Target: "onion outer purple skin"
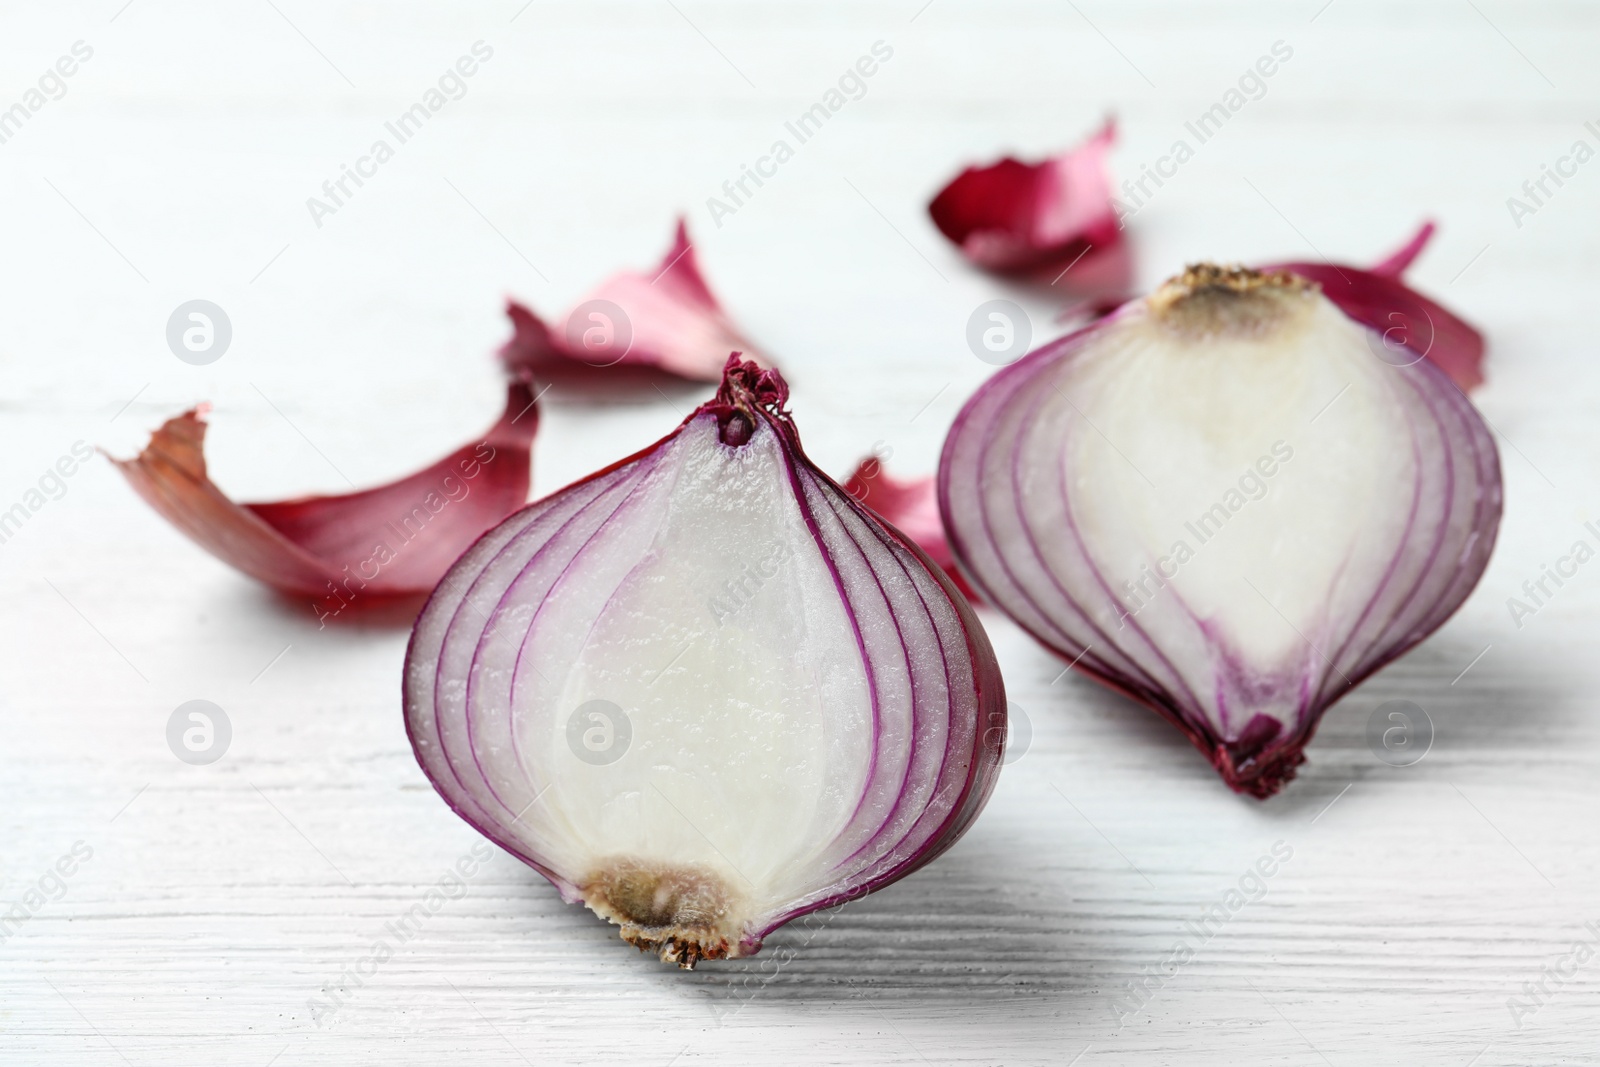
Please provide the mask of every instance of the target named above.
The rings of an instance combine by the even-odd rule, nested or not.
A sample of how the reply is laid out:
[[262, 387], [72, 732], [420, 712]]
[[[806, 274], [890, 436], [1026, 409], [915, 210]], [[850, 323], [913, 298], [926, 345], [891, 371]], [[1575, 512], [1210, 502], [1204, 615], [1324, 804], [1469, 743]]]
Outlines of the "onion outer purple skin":
[[[941, 569], [909, 538], [859, 504], [805, 456], [784, 404], [788, 391], [780, 375], [731, 356], [717, 398], [696, 410], [668, 437], [522, 510], [485, 535], [452, 567], [417, 620], [408, 649], [403, 691], [408, 735], [420, 765], [449, 807], [476, 829], [548, 879], [569, 903], [582, 902], [622, 926], [624, 939], [688, 968], [700, 959], [746, 956], [758, 951], [766, 934], [795, 918], [866, 895], [913, 872], [938, 857], [966, 831], [986, 803], [1001, 767], [1006, 727], [1006, 700], [996, 657], [970, 605]], [[581, 872], [559, 870], [531, 841], [512, 832], [511, 810], [495, 811], [468, 787], [473, 775], [488, 784], [476, 753], [449, 752], [439, 728], [438, 657], [459, 621], [471, 586], [513, 545], [546, 518], [568, 509], [580, 513], [628, 477], [647, 478], [653, 458], [682, 433], [705, 430], [713, 418], [723, 446], [738, 449], [764, 429], [776, 435], [788, 459], [788, 479], [818, 551], [825, 556], [855, 551], [871, 537], [902, 567], [894, 595], [936, 596], [944, 601], [928, 611], [928, 622], [941, 650], [947, 689], [953, 676], [970, 679], [966, 691], [949, 693], [944, 753], [937, 758], [937, 777], [910, 782], [912, 756], [906, 755], [906, 773], [883, 824], [855, 853], [872, 857], [860, 868], [743, 929], [736, 941], [711, 944], [627, 921], [592, 901], [596, 888], [583, 884]], [[897, 837], [890, 836], [900, 802], [922, 784], [928, 787], [924, 806]], [[528, 575], [544, 548], [567, 527], [563, 522], [541, 544], [536, 533], [520, 550], [540, 544], [516, 576]], [[835, 571], [839, 594], [849, 611], [848, 580]], [[893, 567], [872, 574], [880, 584], [897, 582]], [[866, 644], [860, 644], [865, 672], [874, 674]], [[885, 731], [873, 752], [898, 741]], [[941, 618], [956, 622], [940, 640]], [[474, 663], [488, 639], [479, 633]], [[913, 692], [912, 725], [916, 725], [917, 694]], [[870, 772], [862, 798], [873, 792]], [[906, 655], [908, 678], [917, 672]], [[897, 740], [914, 750], [910, 738]]]
[[[1442, 573], [1454, 572], [1426, 602], [1404, 602], [1378, 633], [1383, 639], [1348, 659], [1349, 641], [1333, 653], [1334, 662], [1300, 705], [1288, 730], [1260, 715], [1234, 737], [1223, 737], [1201, 709], [1139, 669], [1141, 660], [1161, 655], [1139, 628], [1119, 646], [1118, 634], [1095, 626], [1084, 605], [1099, 592], [1091, 589], [1022, 587], [1008, 563], [1029, 550], [1026, 544], [1003, 542], [990, 535], [988, 515], [1004, 507], [1022, 515], [1011, 478], [997, 478], [989, 440], [1007, 429], [1031, 397], [1055, 385], [1054, 375], [1126, 316], [1143, 313], [1145, 301], [1134, 301], [1111, 315], [1047, 345], [993, 375], [964, 406], [945, 441], [938, 478], [939, 506], [958, 565], [982, 596], [1002, 610], [1040, 642], [1102, 684], [1159, 713], [1183, 732], [1234, 791], [1265, 800], [1293, 778], [1322, 714], [1363, 680], [1424, 640], [1459, 608], [1483, 574], [1495, 543], [1503, 500], [1499, 456], [1490, 430], [1459, 388], [1430, 359], [1391, 369], [1423, 398], [1420, 406], [1436, 410], [1437, 430], [1448, 445], [1432, 459], [1443, 464], [1453, 480], [1443, 515], [1436, 517], [1440, 544], [1449, 539], [1454, 551], [1441, 556], [1436, 548], [1412, 583], [1412, 595]], [[1457, 489], [1472, 493], [1470, 515], [1450, 521]], [[1212, 645], [1217, 674], [1241, 668], [1223, 647]], [[1094, 631], [1094, 640], [1073, 639], [1062, 631]], [[1000, 457], [1014, 473], [1020, 456]], [[1387, 577], [1367, 609], [1386, 593]], [[1100, 585], [1109, 590], [1112, 575], [1099, 575]], [[1366, 623], [1364, 615], [1349, 635], [1353, 639]], [[1397, 616], [1407, 613], [1403, 624], [1389, 634]]]

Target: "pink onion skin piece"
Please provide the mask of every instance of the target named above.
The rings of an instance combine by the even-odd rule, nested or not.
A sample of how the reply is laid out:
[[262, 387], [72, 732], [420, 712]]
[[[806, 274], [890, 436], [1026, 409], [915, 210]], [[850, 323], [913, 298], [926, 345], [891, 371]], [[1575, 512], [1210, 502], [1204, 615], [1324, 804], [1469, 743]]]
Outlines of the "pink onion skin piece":
[[[537, 405], [528, 383], [509, 384], [505, 411], [486, 435], [413, 475], [379, 487], [355, 493], [252, 504], [237, 504], [209, 479], [204, 456], [205, 408], [196, 408], [165, 422], [138, 456], [113, 462], [140, 496], [175, 527], [220, 560], [286, 594], [331, 598], [328, 610], [336, 615], [341, 593], [356, 603], [428, 593], [451, 563], [489, 527], [526, 502], [530, 481], [531, 443], [540, 421]], [[378, 545], [388, 546], [392, 557], [371, 568]]]
[[1321, 284], [1324, 295], [1352, 318], [1381, 333], [1390, 346], [1400, 346], [1438, 365], [1461, 390], [1469, 392], [1483, 383], [1484, 338], [1478, 330], [1441, 305], [1404, 284], [1403, 273], [1426, 246], [1436, 229], [1431, 221], [1424, 224], [1405, 246], [1369, 270], [1333, 263], [1291, 262], [1263, 266], [1262, 270], [1285, 269]]
[[512, 299], [506, 307], [515, 332], [501, 352], [507, 362], [526, 367], [540, 383], [623, 389], [657, 383], [719, 381], [727, 351], [749, 352], [763, 365], [772, 365], [734, 325], [704, 279], [683, 218], [678, 219], [674, 241], [657, 268], [648, 272], [622, 271], [608, 278], [582, 299], [560, 322], [566, 323], [594, 300], [613, 302], [627, 316], [631, 338], [626, 350], [604, 349], [596, 353], [573, 347], [563, 329], [552, 329], [527, 307]]
[[[976, 590], [1046, 646], [1100, 683], [1157, 712], [1181, 730], [1235, 792], [1265, 800], [1292, 779], [1324, 711], [1368, 677], [1421, 642], [1449, 618], [1473, 590], [1486, 567], [1496, 539], [1503, 499], [1499, 457], [1491, 432], [1461, 391], [1431, 359], [1392, 368], [1419, 400], [1412, 410], [1419, 434], [1441, 450], [1434, 458], [1449, 485], [1443, 514], [1433, 513], [1429, 536], [1402, 545], [1408, 585], [1386, 578], [1367, 611], [1385, 597], [1383, 621], [1363, 615], [1339, 644], [1328, 650], [1335, 661], [1305, 678], [1303, 698], [1290, 729], [1259, 715], [1225, 738], [1191, 698], [1159, 679], [1161, 650], [1151, 644], [1138, 619], [1128, 614], [1126, 630], [1097, 625], [1085, 607], [1097, 595], [1112, 600], [1115, 575], [1041, 576], [1035, 543], [1067, 532], [1033, 529], [1026, 542], [999, 542], [988, 534], [992, 516], [1021, 514], [1012, 482], [1019, 460], [998, 441], [1013, 442], [1034, 397], [1051, 392], [1057, 374], [1122, 317], [1139, 313], [1144, 302], [1137, 300], [1112, 315], [1036, 350], [992, 376], [960, 412], [945, 443], [939, 473], [939, 501], [954, 555]], [[1253, 671], [1221, 642], [1213, 643], [1215, 686], [1246, 688]], [[1063, 470], [1057, 485], [1068, 484]]]
[[[975, 265], [995, 272], [1016, 273], [1068, 266], [1081, 258], [1096, 259], [1122, 244], [1123, 236], [1112, 201], [1112, 189], [1106, 161], [1116, 133], [1114, 121], [1108, 120], [1101, 130], [1079, 146], [1037, 163], [1027, 163], [1008, 156], [989, 166], [967, 168], [940, 191], [928, 205], [934, 225]], [[1074, 272], [1086, 272], [1091, 264], [1083, 263]], [[1106, 288], [1118, 287], [1107, 279]]]
[[[730, 356], [717, 397], [693, 411], [671, 435], [523, 509], [483, 536], [442, 580], [417, 620], [408, 649], [403, 694], [408, 736], [420, 765], [448, 806], [465, 821], [549, 880], [567, 902], [594, 904], [586, 887], [513, 831], [521, 813], [502, 798], [503, 773], [491, 781], [473, 739], [500, 727], [479, 715], [475, 726], [456, 721], [471, 708], [451, 706], [459, 671], [476, 678], [480, 659], [504, 633], [496, 632], [502, 618], [545, 607], [517, 601], [514, 590], [547, 580], [545, 598], [585, 551], [625, 509], [632, 493], [655, 473], [664, 451], [685, 433], [720, 433], [724, 447], [737, 448], [759, 431], [772, 431], [789, 459], [789, 480], [813, 541], [822, 554], [886, 552], [894, 563], [875, 570], [869, 583], [845, 568], [834, 571], [838, 594], [847, 610], [863, 596], [920, 604], [933, 621], [927, 598], [934, 596], [956, 624], [932, 629], [945, 666], [938, 676], [949, 714], [941, 751], [914, 755], [932, 778], [901, 781], [896, 810], [918, 784], [928, 786], [924, 807], [889, 819], [844, 862], [858, 865], [734, 939], [717, 945], [668, 943], [631, 933], [624, 922], [623, 938], [687, 967], [700, 960], [754, 955], [769, 932], [805, 914], [859, 898], [912, 873], [941, 855], [971, 826], [993, 790], [1004, 752], [1006, 705], [998, 661], [972, 609], [944, 572], [912, 539], [876, 517], [807, 458], [786, 407], [787, 387], [777, 372]], [[868, 675], [881, 669], [887, 647], [857, 628], [856, 640]], [[472, 609], [475, 596], [493, 607], [493, 620]], [[480, 743], [504, 747], [508, 734], [501, 732]], [[921, 702], [933, 699], [919, 688]]]
[[951, 552], [939, 512], [936, 489], [936, 480], [933, 476], [908, 480], [895, 479], [884, 471], [882, 462], [874, 455], [861, 461], [843, 485], [844, 490], [912, 540], [938, 565], [969, 600], [976, 601], [977, 596], [961, 573]]

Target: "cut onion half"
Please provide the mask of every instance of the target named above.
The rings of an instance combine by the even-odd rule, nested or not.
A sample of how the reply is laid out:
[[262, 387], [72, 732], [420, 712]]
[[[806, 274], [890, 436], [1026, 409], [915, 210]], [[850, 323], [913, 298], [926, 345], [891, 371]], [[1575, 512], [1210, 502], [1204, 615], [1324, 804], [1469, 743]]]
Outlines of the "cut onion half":
[[1004, 743], [1005, 699], [993, 651], [964, 598], [916, 545], [862, 507], [804, 456], [780, 375], [731, 357], [718, 394], [660, 442], [520, 511], [487, 534], [450, 569], [416, 623], [403, 674], [406, 723], [417, 758], [439, 793], [461, 817], [550, 880], [564, 896], [620, 926], [623, 939], [681, 965], [755, 953], [769, 931], [801, 915], [860, 896], [907, 875], [946, 850], [976, 817], [993, 787]]
[[1294, 274], [1200, 265], [1099, 322], [1036, 351], [994, 375], [962, 410], [945, 444], [939, 476], [940, 504], [954, 553], [979, 592], [1045, 644], [1093, 677], [1158, 711], [1185, 732], [1235, 791], [1270, 796], [1292, 777], [1323, 711], [1440, 626], [1476, 586], [1494, 545], [1502, 504], [1499, 458], [1490, 430], [1457, 386], [1430, 360], [1390, 361], [1383, 336], [1346, 316], [1310, 282]]

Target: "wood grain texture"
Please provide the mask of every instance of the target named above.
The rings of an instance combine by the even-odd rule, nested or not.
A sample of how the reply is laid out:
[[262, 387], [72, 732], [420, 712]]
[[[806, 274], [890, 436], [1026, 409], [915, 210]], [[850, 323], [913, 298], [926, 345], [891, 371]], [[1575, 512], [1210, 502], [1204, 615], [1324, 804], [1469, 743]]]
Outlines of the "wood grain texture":
[[[1231, 796], [1173, 729], [1071, 674], [1000, 618], [986, 617], [1033, 737], [969, 836], [934, 866], [870, 898], [778, 932], [760, 957], [682, 974], [639, 955], [517, 863], [498, 854], [369, 975], [345, 975], [478, 839], [429, 789], [406, 746], [397, 701], [405, 628], [378, 620], [318, 629], [309, 609], [257, 590], [166, 528], [101, 461], [84, 465], [0, 550], [0, 902], [21, 901], [78, 842], [93, 853], [0, 948], [0, 1064], [40, 1064], [824, 1064], [1539, 1065], [1600, 1063], [1600, 957], [1585, 964], [1519, 1024], [1506, 1005], [1600, 920], [1600, 710], [1595, 699], [1600, 562], [1517, 627], [1505, 602], [1600, 517], [1600, 361], [1594, 358], [1592, 274], [1600, 252], [1600, 162], [1588, 162], [1518, 227], [1505, 203], [1599, 121], [1595, 5], [1421, 2], [800, 4], [712, 2], [208, 5], [168, 0], [9, 4], [0, 36], [0, 108], [81, 39], [95, 54], [0, 152], [0, 512], [78, 441], [126, 454], [164, 417], [202, 398], [215, 403], [211, 469], [221, 484], [249, 500], [373, 483], [421, 466], [491, 422], [500, 402], [491, 360], [508, 292], [554, 314], [611, 269], [651, 264], [686, 210], [707, 274], [740, 323], [791, 371], [796, 413], [814, 457], [841, 475], [877, 444], [900, 474], [931, 471], [948, 420], [989, 370], [964, 348], [965, 319], [984, 299], [1017, 298], [1049, 334], [1053, 304], [966, 269], [926, 221], [926, 198], [965, 162], [1071, 143], [1114, 110], [1122, 124], [1117, 170], [1135, 176], [1278, 39], [1294, 57], [1134, 218], [1142, 285], [1193, 259], [1379, 258], [1429, 215], [1442, 226], [1413, 279], [1487, 329], [1492, 352], [1480, 405], [1500, 435], [1508, 492], [1502, 538], [1482, 587], [1442, 632], [1329, 712], [1298, 781], [1266, 805]], [[536, 490], [544, 493], [663, 434], [683, 398], [620, 408], [551, 408], [536, 446]], [[495, 49], [466, 89], [339, 211], [315, 226], [304, 203], [479, 39]], [[878, 39], [896, 50], [868, 88], [720, 227], [703, 205]], [[1134, 1016], [1119, 1021], [1113, 1001], [1279, 841], [1293, 856]], [[1366, 748], [1367, 715], [1395, 697], [1426, 707], [1438, 736], [1421, 764], [1389, 768]], [[175, 361], [162, 332], [173, 307], [201, 296], [231, 315], [233, 348], [207, 368]], [[163, 735], [173, 708], [196, 697], [221, 704], [234, 726], [230, 751], [211, 767], [180, 764]]]

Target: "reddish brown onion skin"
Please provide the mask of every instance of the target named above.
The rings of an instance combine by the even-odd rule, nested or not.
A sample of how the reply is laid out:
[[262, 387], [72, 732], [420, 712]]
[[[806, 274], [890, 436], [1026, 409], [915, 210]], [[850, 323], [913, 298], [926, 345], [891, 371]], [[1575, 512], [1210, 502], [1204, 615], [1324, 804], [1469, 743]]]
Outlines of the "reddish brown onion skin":
[[1404, 284], [1403, 275], [1428, 244], [1437, 227], [1427, 221], [1407, 243], [1382, 262], [1367, 269], [1332, 263], [1288, 262], [1260, 267], [1264, 271], [1284, 269], [1321, 284], [1323, 294], [1347, 315], [1380, 333], [1386, 349], [1399, 354], [1401, 350], [1436, 363], [1461, 390], [1469, 392], [1484, 382], [1483, 365], [1486, 346], [1481, 332], [1445, 307]]
[[[998, 272], [1021, 273], [1077, 264], [1084, 257], [1096, 258], [1122, 245], [1123, 235], [1112, 201], [1111, 185], [1105, 161], [1116, 135], [1115, 121], [1108, 120], [1099, 132], [1073, 148], [1037, 162], [1023, 162], [1009, 156], [984, 166], [969, 166], [947, 184], [929, 203], [929, 214], [938, 229], [975, 265]], [[1114, 272], [1125, 287], [1128, 263], [1118, 263]], [[1074, 279], [1089, 273], [1088, 264], [1076, 267]], [[1098, 279], [1105, 287], [1118, 288], [1108, 279]]]
[[164, 422], [137, 457], [112, 461], [144, 501], [185, 535], [219, 559], [282, 593], [314, 597], [318, 618], [339, 614], [347, 601], [359, 610], [391, 598], [420, 598], [429, 592], [451, 563], [487, 529], [526, 502], [530, 480], [531, 445], [540, 420], [536, 399], [527, 382], [517, 379], [508, 386], [505, 412], [482, 439], [401, 480], [354, 493], [262, 503], [236, 503], [209, 479], [203, 448], [207, 428], [201, 406]]
[[[703, 274], [684, 219], [678, 219], [674, 240], [657, 267], [647, 271], [620, 271], [589, 292], [554, 329], [529, 308], [513, 299], [506, 303], [514, 334], [500, 351], [506, 363], [526, 369], [540, 386], [556, 386], [558, 396], [569, 393], [599, 398], [619, 398], [634, 394], [654, 400], [660, 388], [719, 381], [724, 352], [737, 347], [765, 366], [773, 363], [744, 337], [711, 290]], [[599, 304], [615, 305], [625, 318], [629, 343], [589, 352], [574, 340], [582, 337], [586, 314], [600, 310]]]
[[[1235, 792], [1265, 800], [1293, 778], [1323, 713], [1362, 681], [1421, 642], [1448, 619], [1472, 591], [1484, 571], [1496, 539], [1503, 498], [1498, 452], [1489, 428], [1442, 367], [1423, 359], [1395, 368], [1443, 410], [1440, 433], [1459, 432], [1451, 462], [1462, 464], [1461, 487], [1471, 493], [1472, 514], [1464, 529], [1456, 530], [1458, 557], [1430, 560], [1413, 585], [1416, 590], [1439, 573], [1452, 573], [1433, 601], [1393, 641], [1367, 650], [1338, 677], [1322, 682], [1290, 728], [1262, 736], [1253, 732], [1264, 717], [1258, 716], [1236, 738], [1222, 738], [1202, 711], [1188, 705], [1180, 695], [1139, 675], [1137, 659], [1116, 646], [1115, 635], [1102, 632], [1089, 644], [1064, 638], [1062, 630], [1083, 629], [1069, 598], [1043, 608], [993, 561], [1019, 549], [993, 543], [984, 533], [984, 479], [995, 473], [984, 464], [988, 442], [1011, 399], [1027, 393], [1134, 305], [1038, 349], [992, 376], [963, 408], [944, 444], [939, 473], [939, 503], [957, 562], [979, 593], [1057, 654], [1100, 683], [1157, 712], [1181, 730]], [[987, 559], [980, 562], [975, 547], [983, 543]]]
[[[773, 431], [784, 443], [792, 466], [796, 499], [807, 509], [802, 479], [826, 492], [833, 508], [846, 509], [887, 547], [892, 545], [902, 563], [921, 567], [959, 620], [963, 655], [971, 671], [970, 720], [960, 728], [970, 742], [955, 752], [947, 745], [940, 767], [939, 795], [959, 790], [937, 827], [923, 828], [914, 820], [899, 842], [920, 839], [913, 852], [896, 857], [893, 844], [854, 881], [771, 917], [761, 928], [746, 931], [736, 955], [755, 954], [770, 931], [808, 913], [857, 899], [916, 871], [942, 854], [965, 833], [991, 796], [1001, 765], [1007, 726], [1004, 685], [993, 649], [966, 599], [937, 564], [914, 541], [875, 516], [808, 459], [786, 409], [787, 387], [778, 373], [739, 359], [737, 353], [730, 357], [717, 396], [689, 415], [673, 434], [525, 508], [490, 532], [457, 565], [470, 564], [470, 570], [447, 575], [418, 619], [408, 650], [403, 686], [407, 733], [419, 763], [447, 805], [468, 823], [549, 880], [568, 902], [583, 901], [583, 890], [530, 845], [516, 837], [455, 778], [473, 770], [450, 755], [438, 732], [435, 678], [424, 693], [418, 679], [432, 678], [432, 645], [449, 639], [449, 622], [441, 633], [434, 615], [460, 609], [448, 599], [470, 584], [480, 564], [471, 559], [479, 547], [498, 552], [515, 530], [530, 530], [546, 509], [560, 508], [562, 499], [602, 491], [599, 487], [644, 462], [699, 418], [714, 416], [724, 445], [738, 447], [750, 439], [758, 424]], [[829, 551], [818, 523], [810, 523], [820, 551]], [[890, 857], [895, 861], [871, 869]]]

